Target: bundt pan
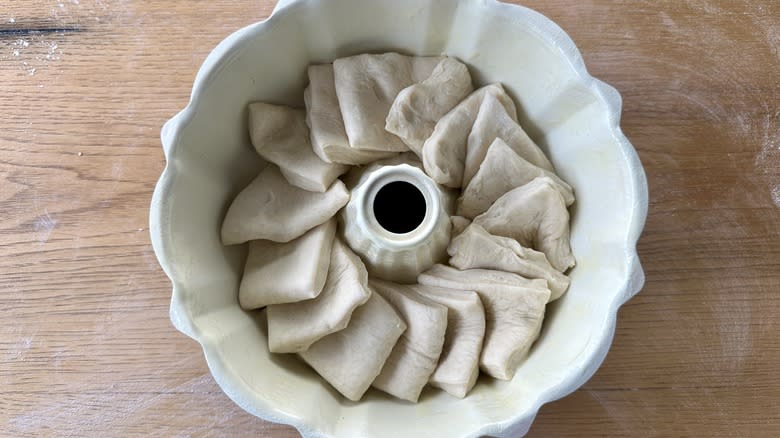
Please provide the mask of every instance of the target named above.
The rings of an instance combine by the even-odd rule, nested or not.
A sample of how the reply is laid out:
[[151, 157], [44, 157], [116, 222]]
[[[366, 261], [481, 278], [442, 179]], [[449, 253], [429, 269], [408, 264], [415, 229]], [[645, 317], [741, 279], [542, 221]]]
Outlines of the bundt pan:
[[[640, 290], [644, 278], [635, 247], [645, 221], [648, 203], [646, 178], [635, 151], [620, 129], [621, 98], [613, 88], [590, 76], [574, 43], [556, 24], [532, 10], [491, 0], [283, 0], [268, 19], [235, 32], [216, 47], [197, 73], [189, 105], [163, 127], [162, 139], [167, 165], [154, 191], [149, 224], [156, 256], [174, 285], [170, 313], [174, 327], [200, 343], [213, 376], [225, 393], [246, 411], [270, 421], [294, 425], [304, 437], [473, 437], [484, 436], [515, 437], [525, 434], [542, 404], [564, 397], [582, 385], [600, 366], [612, 341], [618, 308]], [[541, 335], [511, 381], [481, 380], [464, 400], [439, 391], [425, 391], [418, 404], [404, 403], [372, 389], [359, 403], [347, 401], [295, 357], [270, 354], [260, 313], [243, 311], [238, 302], [238, 287], [246, 254], [246, 245], [222, 246], [219, 227], [231, 200], [265, 165], [251, 147], [247, 126], [247, 104], [259, 101], [302, 107], [307, 65], [365, 52], [378, 53], [391, 50], [414, 55], [452, 55], [470, 66], [476, 86], [500, 81], [518, 104], [520, 122], [548, 156], [563, 179], [573, 186], [578, 199], [572, 208], [571, 245], [578, 264], [571, 272], [571, 286], [565, 296], [549, 305]]]

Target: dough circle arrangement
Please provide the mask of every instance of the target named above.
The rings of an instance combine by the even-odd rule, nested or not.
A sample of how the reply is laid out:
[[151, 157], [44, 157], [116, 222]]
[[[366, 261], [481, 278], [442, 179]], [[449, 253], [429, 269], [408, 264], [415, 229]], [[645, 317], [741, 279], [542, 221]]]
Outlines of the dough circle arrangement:
[[249, 127], [252, 146], [269, 164], [235, 197], [224, 218], [221, 234], [224, 245], [248, 243], [248, 254], [239, 291], [239, 302], [244, 309], [264, 311], [268, 327], [268, 347], [271, 352], [296, 354], [348, 400], [358, 401], [371, 386], [403, 400], [417, 402], [425, 385], [439, 388], [456, 397], [466, 397], [480, 374], [509, 381], [539, 335], [547, 303], [562, 296], [570, 286], [566, 271], [576, 264], [569, 243], [569, 207], [575, 200], [572, 187], [557, 175], [551, 162], [518, 123], [516, 105], [499, 83], [475, 88], [467, 66], [452, 57], [418, 57], [389, 53], [358, 55], [308, 67], [309, 84], [304, 93], [305, 110], [259, 102], [249, 104]]

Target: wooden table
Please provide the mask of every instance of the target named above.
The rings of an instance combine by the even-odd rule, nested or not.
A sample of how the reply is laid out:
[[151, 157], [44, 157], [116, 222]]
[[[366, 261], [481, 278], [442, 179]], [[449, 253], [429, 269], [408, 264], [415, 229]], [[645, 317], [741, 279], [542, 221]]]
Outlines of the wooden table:
[[[199, 346], [173, 329], [168, 319], [170, 284], [156, 263], [147, 229], [149, 199], [164, 162], [158, 136], [161, 124], [186, 104], [195, 72], [211, 48], [232, 31], [269, 15], [274, 1], [0, 0], [0, 392], [0, 435], [126, 436], [131, 435], [297, 436], [292, 428], [266, 423], [243, 412], [225, 396], [210, 377]], [[649, 215], [639, 250], [648, 278], [644, 290], [621, 310], [614, 344], [602, 368], [580, 391], [542, 408], [530, 437], [641, 436], [780, 436], [780, 83], [780, 4], [776, 1], [689, 0], [685, 1], [530, 0], [523, 2], [552, 18], [572, 35], [593, 74], [619, 88], [624, 98], [623, 128], [639, 152], [647, 172], [651, 197]]]

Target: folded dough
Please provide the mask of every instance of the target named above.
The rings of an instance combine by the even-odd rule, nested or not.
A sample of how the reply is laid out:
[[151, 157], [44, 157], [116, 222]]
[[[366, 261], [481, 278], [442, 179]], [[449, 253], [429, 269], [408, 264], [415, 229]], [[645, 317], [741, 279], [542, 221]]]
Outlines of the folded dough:
[[385, 129], [402, 139], [410, 149], [421, 156], [423, 143], [433, 132], [436, 122], [473, 91], [472, 81], [467, 66], [453, 58], [445, 57], [439, 63], [428, 78], [421, 82], [410, 86], [402, 90], [395, 99], [387, 117]]
[[458, 202], [457, 214], [469, 218], [473, 218], [486, 211], [497, 199], [510, 190], [528, 183], [537, 177], [547, 176], [553, 181], [556, 188], [562, 195], [567, 205], [571, 205], [574, 201], [574, 196], [572, 188], [555, 174], [532, 164], [518, 155], [500, 138], [496, 138], [490, 147], [477, 172], [463, 191]]
[[346, 398], [353, 401], [359, 401], [381, 370], [398, 339], [405, 330], [406, 325], [394, 309], [378, 294], [372, 294], [369, 300], [354, 311], [349, 326], [345, 329], [327, 336], [310, 346], [307, 351], [299, 353], [300, 357]]
[[417, 401], [423, 388], [428, 382], [437, 365], [444, 344], [447, 325], [447, 308], [418, 294], [407, 286], [372, 278], [370, 285], [374, 292], [379, 294], [393, 306], [406, 323], [407, 329], [394, 347], [381, 372], [373, 383], [374, 387], [398, 398], [413, 402]]
[[407, 164], [411, 166], [416, 167], [424, 171], [422, 163], [417, 155], [410, 151], [408, 151], [403, 153], [397, 154], [391, 157], [382, 159], [375, 161], [369, 165], [363, 166], [356, 166], [352, 168], [345, 174], [341, 176], [341, 179], [349, 190], [352, 190], [357, 185], [364, 174], [370, 169], [374, 169], [379, 166], [392, 166], [402, 164]]
[[490, 234], [514, 238], [523, 246], [533, 248], [544, 253], [552, 266], [562, 272], [575, 265], [575, 260], [572, 254], [570, 244], [569, 214], [563, 198], [556, 188], [553, 180], [548, 177], [539, 177], [525, 185], [512, 190], [502, 196], [484, 213], [474, 219], [474, 223], [481, 225]]
[[398, 154], [391, 157], [375, 161], [372, 165], [380, 165], [385, 166], [403, 164], [408, 164], [418, 168], [424, 170], [422, 162], [420, 158], [414, 153], [409, 151], [402, 153]]
[[467, 146], [469, 135], [476, 120], [482, 103], [487, 96], [491, 96], [498, 100], [505, 108], [510, 117], [516, 120], [516, 109], [512, 100], [506, 93], [502, 85], [497, 83], [480, 88], [475, 91], [438, 121], [431, 136], [425, 142], [422, 149], [422, 158], [426, 172], [436, 182], [448, 187], [460, 189], [463, 185], [464, 164], [466, 160]]
[[315, 154], [310, 144], [309, 131], [305, 122], [305, 111], [278, 105], [257, 102], [249, 105], [249, 125], [251, 141], [259, 155], [278, 166], [281, 172], [291, 184], [309, 191], [325, 192], [337, 177], [348, 170], [347, 165], [326, 163]]
[[431, 385], [442, 389], [454, 396], [462, 398], [473, 388], [479, 373], [479, 361], [485, 333], [485, 314], [483, 306], [478, 294], [473, 291], [459, 290], [417, 284], [408, 286], [417, 293], [448, 308], [448, 318], [444, 344], [438, 364], [429, 381]]
[[295, 303], [272, 305], [267, 307], [269, 351], [276, 353], [287, 353], [304, 351], [313, 343], [327, 335], [343, 329], [348, 325], [353, 311], [359, 306], [364, 304], [371, 297], [371, 291], [368, 286], [368, 276], [365, 266], [358, 256], [339, 239], [335, 239], [332, 246], [331, 259], [326, 280], [322, 291], [316, 298]]
[[450, 219], [452, 226], [451, 237], [453, 238], [461, 233], [468, 227], [471, 222], [471, 220], [461, 216], [451, 216]]
[[332, 246], [338, 222], [334, 218], [314, 228], [295, 240], [287, 243], [279, 243], [266, 240], [256, 240], [249, 242], [249, 251], [239, 291], [239, 300], [242, 308], [249, 310], [275, 304], [291, 303], [316, 298], [323, 289], [330, 263]]
[[540, 332], [545, 309], [550, 293], [544, 280], [528, 280], [513, 274], [496, 271], [476, 269], [463, 271], [443, 265], [436, 265], [418, 277], [419, 284], [459, 289], [467, 288], [475, 290], [479, 295], [485, 310], [486, 325], [485, 338], [480, 360], [480, 368], [490, 376], [503, 380], [511, 380], [519, 363], [527, 354]]
[[288, 242], [299, 237], [312, 228], [325, 222], [335, 215], [349, 200], [350, 195], [343, 183], [337, 179], [325, 193], [311, 192], [289, 184], [275, 165], [269, 164], [253, 181], [236, 196], [228, 210], [222, 225], [221, 236], [224, 245], [240, 244], [252, 240], [266, 239], [278, 242]]
[[483, 100], [473, 127], [469, 136], [466, 149], [466, 159], [463, 171], [463, 187], [467, 186], [476, 173], [490, 146], [496, 138], [502, 139], [520, 156], [530, 163], [555, 173], [553, 166], [542, 151], [517, 122], [517, 118], [507, 112], [505, 103], [488, 94]]
[[364, 54], [338, 59], [333, 63], [336, 90], [349, 143], [353, 148], [380, 151], [402, 152], [409, 149], [401, 139], [384, 129], [388, 114], [393, 103], [400, 91], [411, 85], [422, 81], [429, 77], [441, 58], [437, 57], [423, 57], [407, 56], [392, 52], [383, 54]]
[[448, 264], [461, 270], [478, 268], [491, 269], [513, 273], [532, 279], [542, 279], [546, 281], [551, 293], [550, 300], [556, 300], [568, 289], [570, 282], [569, 278], [558, 271], [551, 265], [543, 253], [524, 247], [512, 238], [491, 235], [478, 224], [470, 224], [464, 232], [452, 239], [448, 248], [448, 252], [451, 257]]
[[314, 152], [324, 161], [352, 165], [363, 165], [392, 155], [396, 152], [362, 150], [350, 147], [345, 129], [340, 106], [337, 97], [334, 79], [333, 64], [324, 64], [322, 65], [310, 65], [308, 69], [309, 85], [304, 92], [304, 99], [306, 107], [306, 122], [310, 129], [311, 144]]

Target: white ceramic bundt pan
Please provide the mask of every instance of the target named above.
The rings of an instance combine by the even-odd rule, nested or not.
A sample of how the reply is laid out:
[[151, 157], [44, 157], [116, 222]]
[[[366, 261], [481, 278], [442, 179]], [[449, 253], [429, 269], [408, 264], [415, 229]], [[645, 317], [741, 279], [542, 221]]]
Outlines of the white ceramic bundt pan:
[[[484, 435], [518, 437], [528, 430], [541, 404], [563, 397], [582, 385], [600, 366], [612, 341], [618, 308], [641, 289], [644, 278], [635, 247], [645, 220], [648, 202], [646, 179], [636, 153], [619, 128], [621, 98], [613, 88], [589, 76], [574, 42], [556, 25], [535, 11], [490, 0], [294, 0], [281, 3], [268, 20], [246, 27], [227, 38], [209, 55], [197, 75], [189, 105], [165, 125], [161, 133], [167, 165], [155, 189], [150, 215], [152, 242], [161, 265], [174, 284], [170, 315], [176, 328], [201, 343], [211, 372], [226, 394], [247, 411], [266, 420], [294, 425], [305, 437], [475, 437]], [[262, 165], [248, 139], [246, 106], [252, 100], [302, 106], [307, 65], [353, 54], [390, 50], [422, 55], [448, 54], [468, 63], [477, 83], [502, 82], [519, 105], [522, 124], [548, 155], [560, 173], [576, 190], [577, 201], [572, 210], [572, 248], [579, 264], [571, 271], [572, 285], [565, 297], [549, 306], [542, 334], [511, 382], [482, 379], [465, 400], [456, 399], [442, 391], [426, 390], [418, 404], [399, 402], [372, 389], [359, 404], [346, 401], [295, 357], [268, 353], [265, 330], [257, 314], [239, 309], [237, 291], [246, 248], [221, 246], [219, 235], [220, 223], [233, 196], [257, 174]]]

